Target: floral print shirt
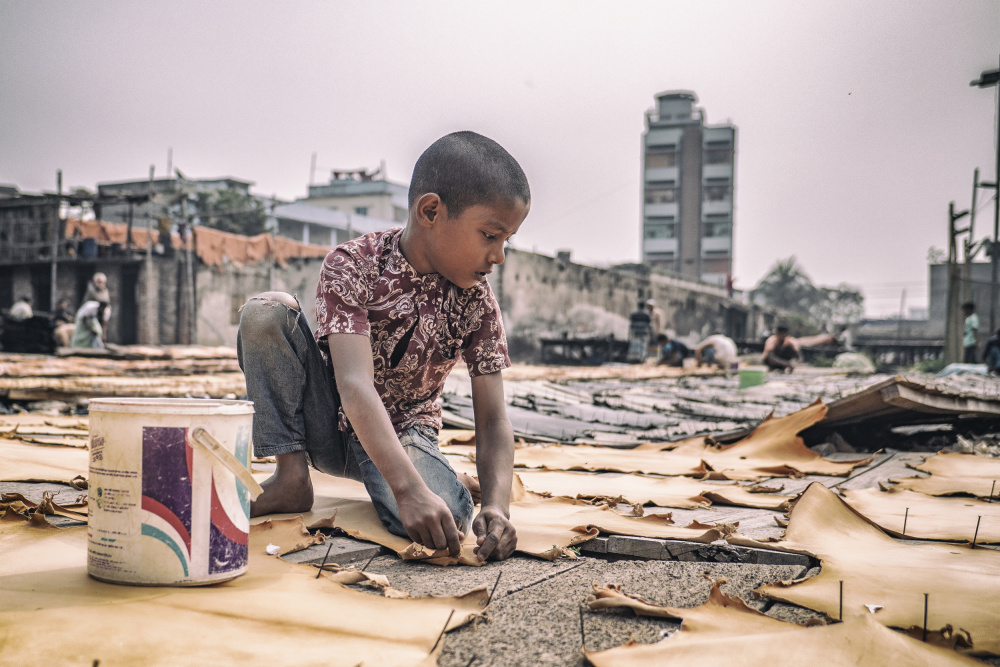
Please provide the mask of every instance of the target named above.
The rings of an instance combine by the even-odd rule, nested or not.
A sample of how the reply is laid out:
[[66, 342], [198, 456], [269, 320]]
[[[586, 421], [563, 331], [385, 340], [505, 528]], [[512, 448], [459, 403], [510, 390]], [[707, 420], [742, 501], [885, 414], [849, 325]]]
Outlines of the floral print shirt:
[[[328, 354], [326, 337], [333, 333], [369, 335], [374, 365], [374, 385], [398, 434], [419, 423], [441, 429], [439, 397], [447, 377], [461, 354], [472, 376], [495, 373], [511, 366], [499, 307], [488, 283], [484, 280], [465, 290], [436, 273], [419, 275], [398, 249], [402, 229], [396, 229], [368, 234], [339, 245], [327, 255], [321, 269], [316, 302], [317, 327], [315, 336], [324, 354]], [[340, 430], [352, 430], [341, 410]]]

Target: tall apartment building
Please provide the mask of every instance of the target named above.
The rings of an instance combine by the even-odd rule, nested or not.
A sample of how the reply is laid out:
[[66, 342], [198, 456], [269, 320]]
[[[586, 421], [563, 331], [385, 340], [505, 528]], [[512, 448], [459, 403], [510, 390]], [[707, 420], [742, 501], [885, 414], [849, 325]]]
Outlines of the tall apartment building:
[[642, 261], [649, 265], [712, 283], [724, 284], [732, 271], [733, 202], [736, 128], [730, 125], [705, 126], [703, 109], [694, 107], [698, 99], [691, 91], [667, 91], [656, 96], [656, 107], [647, 112], [642, 152], [643, 178]]

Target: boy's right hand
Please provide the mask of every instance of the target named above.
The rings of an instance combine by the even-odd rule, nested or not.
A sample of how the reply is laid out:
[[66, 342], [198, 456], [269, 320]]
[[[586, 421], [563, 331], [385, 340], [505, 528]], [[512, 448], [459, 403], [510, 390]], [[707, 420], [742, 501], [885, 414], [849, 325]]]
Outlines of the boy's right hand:
[[400, 493], [396, 498], [399, 509], [401, 522], [411, 540], [431, 549], [440, 550], [447, 549], [452, 557], [458, 557], [461, 552], [461, 543], [464, 539], [464, 535], [458, 528], [449, 508], [443, 500], [423, 485], [415, 490]]

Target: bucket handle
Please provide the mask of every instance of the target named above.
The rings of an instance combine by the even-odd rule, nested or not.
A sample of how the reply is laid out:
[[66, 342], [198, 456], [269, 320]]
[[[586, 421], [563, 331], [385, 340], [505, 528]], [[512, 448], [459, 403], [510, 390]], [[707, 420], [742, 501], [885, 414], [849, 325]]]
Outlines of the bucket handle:
[[216, 457], [223, 466], [235, 475], [238, 480], [248, 489], [252, 499], [255, 499], [263, 492], [262, 488], [243, 464], [230, 452], [209, 432], [204, 428], [199, 426], [192, 430], [192, 439]]

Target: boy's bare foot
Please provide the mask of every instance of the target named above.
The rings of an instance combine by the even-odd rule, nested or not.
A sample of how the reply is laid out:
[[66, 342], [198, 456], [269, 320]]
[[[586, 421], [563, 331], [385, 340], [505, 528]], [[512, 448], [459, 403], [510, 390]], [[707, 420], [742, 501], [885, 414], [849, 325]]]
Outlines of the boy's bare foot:
[[314, 495], [305, 452], [276, 455], [277, 466], [274, 474], [262, 483], [263, 493], [251, 503], [250, 516], [255, 517], [267, 514], [305, 512], [309, 511], [313, 505]]
[[481, 504], [481, 490], [479, 482], [473, 477], [465, 473], [459, 473], [457, 476], [459, 481], [470, 491], [475, 505]]

